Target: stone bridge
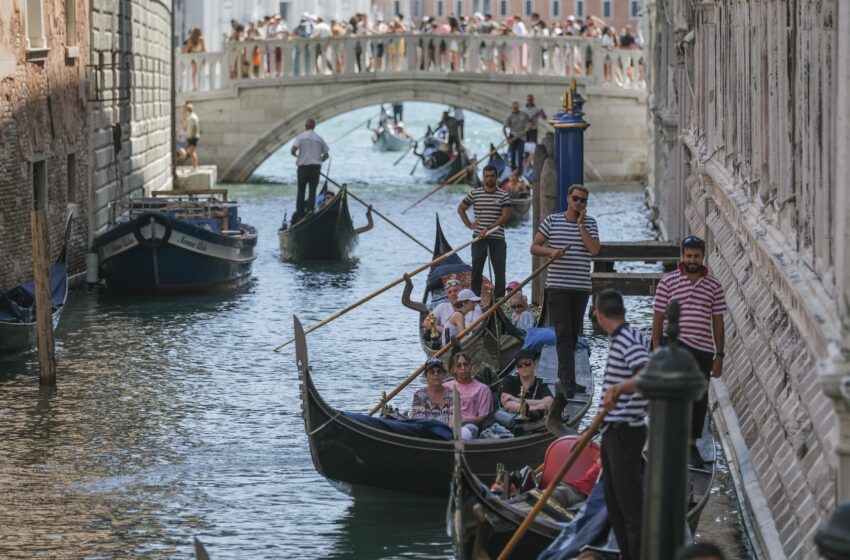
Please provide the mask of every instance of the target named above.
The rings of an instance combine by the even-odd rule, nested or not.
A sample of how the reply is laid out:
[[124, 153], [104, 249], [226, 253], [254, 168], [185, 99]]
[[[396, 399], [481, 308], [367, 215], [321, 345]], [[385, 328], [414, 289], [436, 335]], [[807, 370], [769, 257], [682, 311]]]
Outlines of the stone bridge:
[[595, 39], [564, 37], [529, 37], [408, 34], [254, 41], [226, 43], [223, 51], [177, 55], [177, 103], [192, 102], [202, 120], [202, 163], [217, 165], [223, 181], [244, 182], [263, 161], [301, 131], [308, 116], [321, 121], [358, 108], [396, 101], [424, 101], [457, 106], [502, 121], [509, 112], [511, 100], [523, 100], [531, 93], [551, 117], [559, 108], [570, 78], [575, 78], [580, 91], [588, 100], [585, 117], [591, 124], [586, 136], [586, 174], [594, 180], [639, 180], [645, 178], [649, 140], [644, 79], [644, 52], [637, 50], [606, 49]]

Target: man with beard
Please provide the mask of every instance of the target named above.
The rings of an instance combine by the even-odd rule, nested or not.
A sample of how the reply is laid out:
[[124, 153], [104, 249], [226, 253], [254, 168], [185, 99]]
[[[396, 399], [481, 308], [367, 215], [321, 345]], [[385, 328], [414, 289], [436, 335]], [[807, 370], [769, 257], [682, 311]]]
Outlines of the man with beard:
[[[689, 236], [682, 241], [682, 260], [676, 270], [664, 275], [656, 288], [652, 334], [652, 347], [657, 348], [666, 342], [662, 339], [662, 333], [666, 332], [665, 314], [670, 301], [678, 301], [680, 305], [680, 324], [679, 346], [690, 352], [706, 377], [720, 377], [722, 373], [725, 343], [725, 334], [723, 314], [728, 310], [722, 286], [703, 263], [705, 251], [705, 242], [697, 236]], [[690, 465], [702, 468], [703, 462], [694, 442], [702, 435], [708, 400], [707, 390], [699, 401], [694, 401], [692, 419], [690, 444]]]

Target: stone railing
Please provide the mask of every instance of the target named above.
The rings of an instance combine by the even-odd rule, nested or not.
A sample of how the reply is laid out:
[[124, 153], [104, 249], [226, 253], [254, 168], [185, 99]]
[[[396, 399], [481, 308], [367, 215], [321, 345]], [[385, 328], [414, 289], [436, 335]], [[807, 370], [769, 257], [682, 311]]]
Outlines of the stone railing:
[[630, 89], [645, 89], [644, 51], [638, 50], [605, 48], [598, 39], [570, 37], [521, 37], [486, 35], [438, 35], [405, 33], [366, 36], [252, 41], [225, 43], [222, 52], [177, 54], [177, 92], [181, 93], [218, 91], [261, 82], [287, 83], [293, 80], [330, 78], [363, 74], [396, 74], [407, 79], [419, 75], [470, 77], [474, 75], [548, 77], [558, 80], [575, 77], [584, 83]]

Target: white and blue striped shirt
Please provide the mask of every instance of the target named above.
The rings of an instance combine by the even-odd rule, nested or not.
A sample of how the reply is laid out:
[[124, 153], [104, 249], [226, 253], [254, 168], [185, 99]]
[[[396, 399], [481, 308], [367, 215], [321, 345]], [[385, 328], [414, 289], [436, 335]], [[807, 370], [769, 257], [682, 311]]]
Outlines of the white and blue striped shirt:
[[[624, 323], [612, 333], [609, 352], [603, 379], [603, 397], [608, 388], [631, 378], [648, 363], [650, 357], [647, 345], [641, 332], [627, 323]], [[641, 426], [645, 424], [647, 401], [639, 392], [628, 394], [621, 394], [614, 409], [608, 413], [604, 421], [606, 423], [624, 422], [631, 426]]]
[[[547, 240], [548, 246], [559, 249], [569, 244], [570, 246], [565, 255], [551, 264], [548, 269], [546, 284], [546, 288], [570, 289], [590, 292], [592, 288], [591, 281], [591, 255], [583, 243], [579, 229], [578, 224], [567, 220], [564, 211], [547, 216], [541, 223], [538, 230]], [[599, 235], [596, 220], [589, 216], [585, 216], [584, 221], [585, 228], [591, 237], [598, 239]]]

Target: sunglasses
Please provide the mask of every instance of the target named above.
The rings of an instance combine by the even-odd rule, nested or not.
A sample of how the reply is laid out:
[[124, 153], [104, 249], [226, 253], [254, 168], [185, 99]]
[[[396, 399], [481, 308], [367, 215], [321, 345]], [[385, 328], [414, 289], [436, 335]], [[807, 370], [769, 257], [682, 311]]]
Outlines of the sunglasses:
[[705, 242], [700, 238], [696, 236], [687, 236], [682, 242], [682, 248], [696, 248], [704, 250], [705, 248]]
[[464, 302], [457, 302], [454, 304], [454, 308], [457, 309], [463, 308]]
[[515, 304], [510, 306], [510, 308], [514, 310], [523, 309], [524, 307], [524, 305], [520, 304]]
[[573, 195], [571, 197], [573, 201], [579, 203], [586, 204], [588, 199], [585, 197], [581, 197]]
[[529, 367], [534, 363], [531, 361], [521, 361], [523, 362], [518, 362], [517, 365], [518, 368], [524, 368]]

